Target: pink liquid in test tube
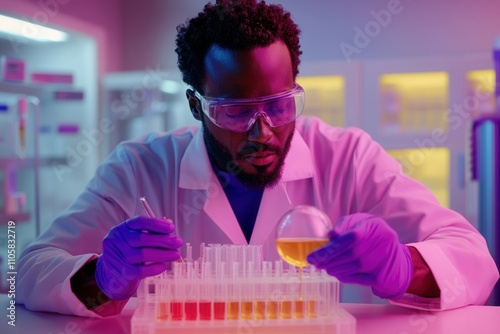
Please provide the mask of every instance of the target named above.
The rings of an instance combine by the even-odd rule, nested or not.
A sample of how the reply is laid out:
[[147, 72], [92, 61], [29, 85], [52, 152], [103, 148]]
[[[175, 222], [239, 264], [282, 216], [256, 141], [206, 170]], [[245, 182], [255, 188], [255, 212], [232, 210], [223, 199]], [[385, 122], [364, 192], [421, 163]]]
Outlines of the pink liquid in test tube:
[[182, 320], [183, 318], [182, 305], [183, 307], [182, 302], [176, 302], [174, 301], [170, 303], [170, 312], [172, 316], [172, 320]]
[[212, 313], [211, 306], [211, 302], [207, 301], [200, 301], [199, 303], [199, 307], [200, 319], [203, 320], [211, 320]]
[[196, 320], [197, 318], [197, 303], [192, 301], [186, 301], [185, 304], [185, 310], [186, 320]]

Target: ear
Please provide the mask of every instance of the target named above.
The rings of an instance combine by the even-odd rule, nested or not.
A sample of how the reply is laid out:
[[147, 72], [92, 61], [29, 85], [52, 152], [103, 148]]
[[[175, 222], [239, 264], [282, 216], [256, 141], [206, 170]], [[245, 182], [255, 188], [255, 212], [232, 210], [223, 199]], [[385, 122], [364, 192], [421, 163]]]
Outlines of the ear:
[[202, 111], [200, 102], [196, 96], [195, 95], [193, 90], [191, 89], [187, 89], [186, 92], [186, 97], [187, 97], [190, 109], [193, 116], [196, 120], [202, 120]]

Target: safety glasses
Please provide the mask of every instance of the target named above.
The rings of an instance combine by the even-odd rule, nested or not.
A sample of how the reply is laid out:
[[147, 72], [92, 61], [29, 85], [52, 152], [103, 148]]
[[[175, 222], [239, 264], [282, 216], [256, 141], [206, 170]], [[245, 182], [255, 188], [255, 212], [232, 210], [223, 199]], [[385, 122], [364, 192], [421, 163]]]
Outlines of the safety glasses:
[[236, 132], [245, 132], [249, 130], [260, 116], [263, 116], [267, 122], [272, 127], [278, 127], [287, 124], [294, 120], [303, 112], [305, 100], [305, 94], [303, 88], [296, 83], [292, 89], [276, 94], [262, 97], [237, 99], [203, 97], [195, 90], [195, 95], [201, 103], [202, 110], [211, 121], [220, 128]]

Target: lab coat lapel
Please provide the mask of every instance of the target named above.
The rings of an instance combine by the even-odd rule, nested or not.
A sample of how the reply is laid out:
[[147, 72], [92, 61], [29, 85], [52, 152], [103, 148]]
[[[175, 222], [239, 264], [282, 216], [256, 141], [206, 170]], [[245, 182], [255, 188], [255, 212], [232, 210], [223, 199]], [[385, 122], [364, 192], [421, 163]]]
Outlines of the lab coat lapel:
[[231, 240], [235, 244], [248, 244], [230, 204], [220, 183], [215, 174], [210, 186], [211, 189], [208, 192], [208, 197], [204, 207], [204, 210], [207, 214], [217, 225]]
[[299, 180], [313, 177], [313, 169], [311, 153], [300, 133], [296, 131], [293, 137], [290, 150], [286, 158], [283, 173], [279, 184], [275, 187], [264, 191], [255, 225], [250, 242], [252, 244], [264, 244], [271, 233], [275, 233], [276, 226], [283, 215], [294, 206], [302, 203], [292, 203], [287, 192], [287, 184]]
[[208, 157], [203, 139], [202, 129], [200, 128], [196, 133], [192, 141], [188, 146], [185, 153], [182, 158], [180, 168], [180, 174], [179, 187], [192, 190], [194, 197], [200, 195], [194, 193], [204, 189], [205, 194], [201, 197], [205, 199], [203, 210], [212, 220], [227, 236], [234, 244], [245, 244], [247, 243], [244, 235], [222, 187], [213, 170]]
[[287, 194], [284, 183], [280, 183], [274, 188], [265, 190], [262, 197], [259, 211], [250, 242], [252, 244], [264, 244], [268, 238], [270, 234], [275, 233], [276, 226], [285, 212], [291, 209], [292, 205]]

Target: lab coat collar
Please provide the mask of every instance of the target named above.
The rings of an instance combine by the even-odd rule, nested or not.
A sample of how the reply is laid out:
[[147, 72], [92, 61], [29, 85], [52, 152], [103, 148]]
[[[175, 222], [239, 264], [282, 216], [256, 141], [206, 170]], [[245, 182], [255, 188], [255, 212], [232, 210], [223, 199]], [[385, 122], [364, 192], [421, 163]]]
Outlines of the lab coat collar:
[[[196, 133], [192, 141], [188, 146], [181, 161], [179, 186], [182, 188], [197, 191], [201, 190], [205, 192], [206, 201], [202, 209], [228, 237], [235, 244], [248, 244], [224, 191], [211, 166], [203, 139], [203, 131], [201, 127]], [[286, 159], [283, 174], [280, 181], [275, 187], [265, 189], [250, 242], [254, 244], [263, 244], [278, 222], [282, 214], [290, 209], [292, 204], [286, 191], [286, 182], [313, 177], [311, 154], [301, 135], [296, 131], [292, 140], [291, 147]]]
[[[179, 187], [186, 189], [208, 189], [215, 175], [211, 166], [210, 162], [203, 138], [203, 131], [201, 126], [195, 134], [193, 139], [186, 149], [185, 153], [181, 159]], [[300, 133], [296, 129], [292, 141], [290, 150], [286, 158], [283, 172], [280, 183], [313, 177], [313, 170], [311, 153]]]
[[204, 142], [202, 128], [200, 127], [187, 147], [180, 164], [180, 174], [179, 187], [186, 189], [208, 189], [211, 179], [215, 176], [211, 166]]

